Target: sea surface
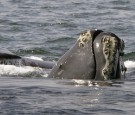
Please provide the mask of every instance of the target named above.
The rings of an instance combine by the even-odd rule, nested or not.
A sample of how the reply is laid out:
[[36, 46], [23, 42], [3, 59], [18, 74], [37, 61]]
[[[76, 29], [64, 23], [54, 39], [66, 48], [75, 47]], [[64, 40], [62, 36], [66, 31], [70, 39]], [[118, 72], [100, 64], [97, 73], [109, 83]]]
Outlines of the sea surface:
[[46, 78], [50, 70], [44, 70], [46, 69], [27, 67], [18, 67], [10, 65], [0, 65], [0, 115], [115, 115], [135, 115], [135, 0], [64, 0], [0, 0], [0, 48], [7, 49], [16, 54], [21, 56], [25, 56], [31, 58], [42, 59], [46, 61], [57, 61], [67, 50], [73, 46], [80, 32], [89, 29], [100, 29], [114, 33], [125, 41], [125, 51], [124, 62], [128, 70], [127, 71], [125, 80], [99, 82], [86, 80], [57, 80]]

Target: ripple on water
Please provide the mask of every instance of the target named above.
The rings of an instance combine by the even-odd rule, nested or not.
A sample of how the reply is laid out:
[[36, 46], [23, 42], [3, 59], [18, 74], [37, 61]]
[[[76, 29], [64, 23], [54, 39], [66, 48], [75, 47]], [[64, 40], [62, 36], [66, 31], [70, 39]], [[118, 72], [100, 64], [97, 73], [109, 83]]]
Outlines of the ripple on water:
[[[0, 5], [0, 43], [2, 48], [6, 48], [13, 51], [20, 55], [43, 57], [46, 60], [57, 60], [71, 47], [72, 47], [76, 40], [76, 34], [84, 30], [94, 28], [101, 29], [112, 32], [119, 36], [121, 38], [125, 40], [126, 48], [125, 47], [126, 54], [124, 58], [126, 60], [130, 59], [134, 65], [134, 31], [135, 27], [134, 14], [135, 4], [134, 0], [124, 0], [126, 1], [118, 0], [93, 0], [95, 1], [81, 0], [76, 1], [70, 0], [66, 1], [58, 0], [1, 0]], [[41, 70], [26, 68], [21, 68], [23, 69], [13, 67], [9, 69], [6, 68], [5, 70], [0, 67], [0, 71], [4, 70], [8, 74], [0, 74], [0, 114], [4, 115], [33, 114], [38, 115], [51, 114], [58, 115], [56, 114], [84, 115], [82, 114], [88, 115], [92, 114], [97, 115], [111, 115], [115, 114], [120, 115], [133, 115], [135, 106], [134, 103], [135, 99], [135, 95], [134, 91], [135, 87], [134, 70], [130, 65], [128, 71], [127, 76], [125, 81], [109, 81], [105, 83], [99, 82], [95, 82], [80, 80], [64, 80], [54, 80], [44, 77], [49, 70]], [[22, 74], [14, 75], [19, 72]]]

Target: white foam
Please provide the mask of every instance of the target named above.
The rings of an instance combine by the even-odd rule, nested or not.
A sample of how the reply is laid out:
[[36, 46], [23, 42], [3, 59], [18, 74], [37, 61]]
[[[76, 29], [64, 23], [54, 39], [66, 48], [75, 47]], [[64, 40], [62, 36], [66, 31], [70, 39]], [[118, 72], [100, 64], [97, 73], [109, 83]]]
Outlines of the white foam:
[[44, 60], [40, 57], [30, 56], [31, 57], [26, 57], [31, 59], [38, 60], [42, 61]]
[[12, 65], [0, 65], [0, 72], [1, 76], [2, 74], [6, 75], [4, 74], [9, 75], [15, 75], [24, 74], [36, 71], [34, 69], [34, 68], [26, 66], [24, 67], [19, 67]]
[[73, 79], [72, 81], [76, 83], [81, 85], [85, 83], [85, 80], [81, 80]]
[[97, 84], [93, 84], [93, 82], [88, 80], [83, 80], [73, 79], [72, 82], [73, 80], [73, 84], [74, 82], [76, 87], [87, 85], [88, 86], [95, 86], [93, 85], [98, 86]]
[[[42, 73], [43, 70], [43, 72], [45, 71], [41, 68], [36, 67], [24, 66], [20, 66], [10, 65], [6, 65], [0, 64], [0, 75], [28, 75], [35, 72], [40, 73]], [[43, 59], [38, 57], [32, 56], [30, 57], [26, 57], [28, 58], [37, 60], [41, 60]], [[46, 77], [47, 75], [48, 74], [44, 74], [43, 77]]]
[[124, 62], [124, 63], [127, 68], [135, 68], [135, 61], [132, 61], [128, 60]]

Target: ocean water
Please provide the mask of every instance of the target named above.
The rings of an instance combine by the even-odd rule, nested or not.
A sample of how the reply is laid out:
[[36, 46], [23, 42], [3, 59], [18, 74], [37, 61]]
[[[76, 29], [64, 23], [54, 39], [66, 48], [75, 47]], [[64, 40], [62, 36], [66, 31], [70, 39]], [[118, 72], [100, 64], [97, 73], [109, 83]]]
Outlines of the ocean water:
[[0, 65], [0, 115], [115, 115], [134, 115], [135, 111], [135, 70], [135, 48], [134, 46], [135, 42], [134, 38], [135, 24], [134, 18], [135, 18], [135, 0], [70, 0], [66, 1], [62, 0], [0, 0], [0, 46], [13, 52], [18, 55], [27, 57], [52, 61], [57, 61], [75, 42], [80, 32], [89, 29], [100, 29], [114, 33], [125, 41], [125, 50], [124, 63], [128, 69], [127, 71], [125, 80], [110, 81], [102, 82], [94, 82], [87, 80], [60, 80], [48, 79], [47, 76], [50, 71], [45, 69], [28, 67], [19, 67], [8, 65]]

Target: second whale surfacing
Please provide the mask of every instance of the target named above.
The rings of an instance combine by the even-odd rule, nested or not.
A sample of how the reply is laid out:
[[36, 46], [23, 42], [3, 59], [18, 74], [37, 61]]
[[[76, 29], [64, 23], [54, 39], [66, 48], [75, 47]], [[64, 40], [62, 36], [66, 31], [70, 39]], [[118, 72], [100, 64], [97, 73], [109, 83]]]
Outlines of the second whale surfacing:
[[126, 68], [123, 62], [121, 57], [123, 56], [124, 45], [124, 41], [118, 37], [114, 34], [109, 32], [104, 32], [100, 30], [87, 30], [83, 32], [82, 32], [79, 37], [77, 41], [74, 46], [67, 51], [58, 61], [57, 63], [52, 69], [48, 77], [52, 78], [67, 79], [81, 79], [86, 80], [84, 79], [95, 80], [104, 80], [119, 79], [125, 76], [124, 74], [126, 70]]
[[18, 56], [11, 52], [5, 49], [0, 49], [0, 64], [4, 65], [8, 65], [23, 66], [27, 66], [38, 67], [48, 69], [52, 69], [52, 68], [56, 63], [55, 62], [45, 61], [34, 59], [29, 58], [25, 57]]

